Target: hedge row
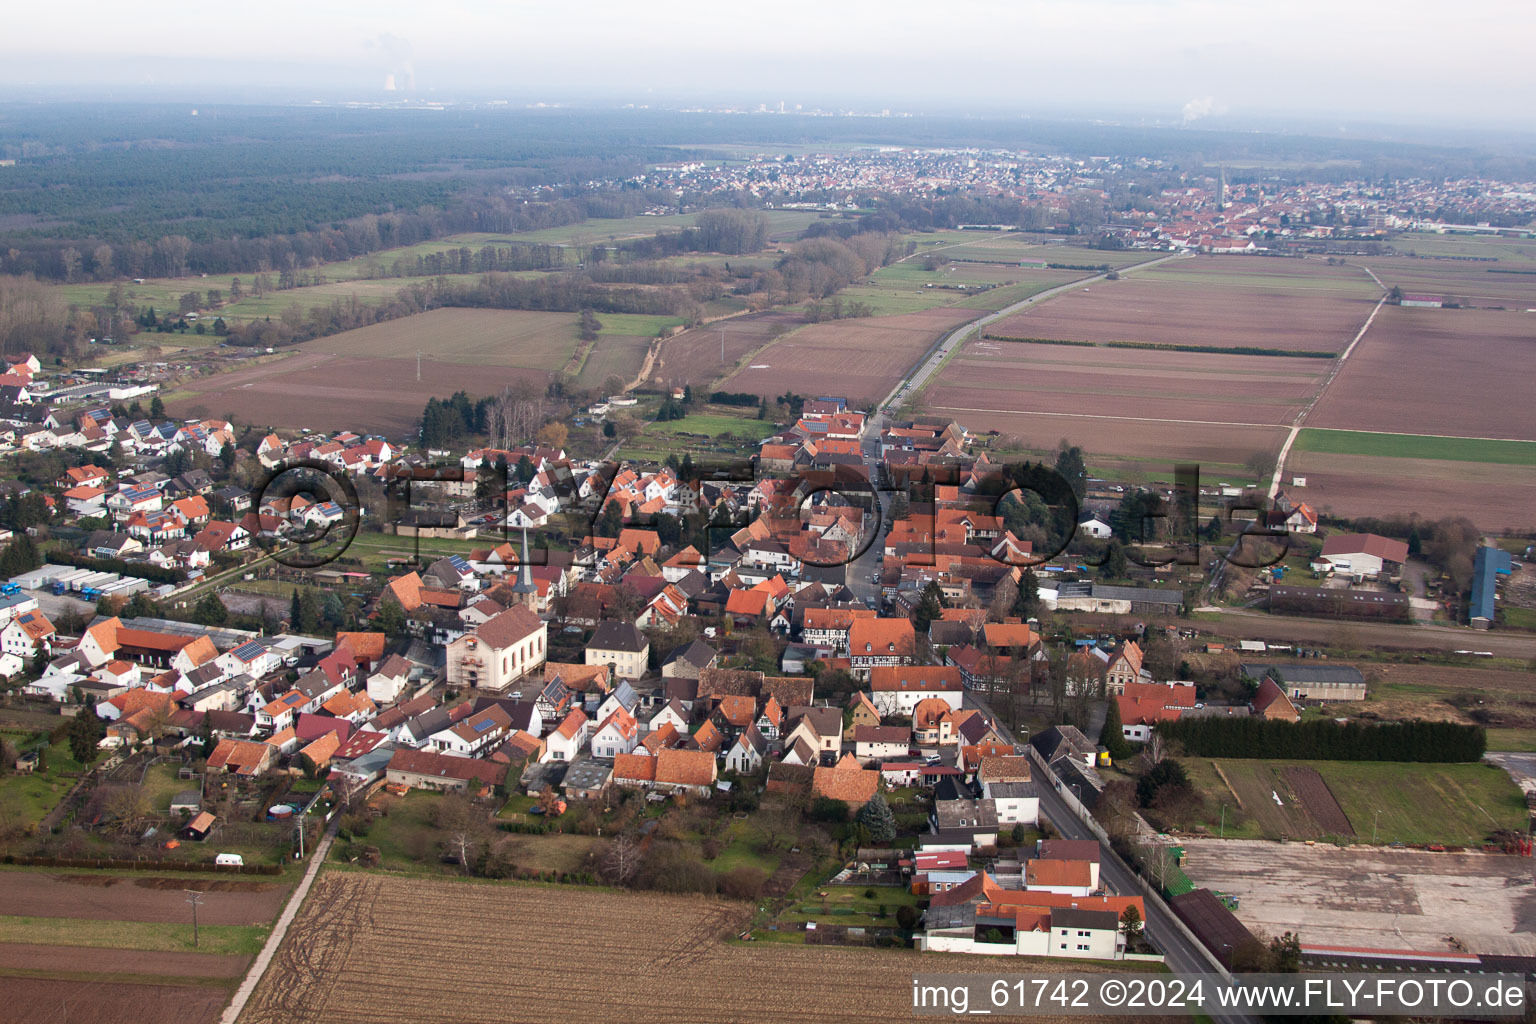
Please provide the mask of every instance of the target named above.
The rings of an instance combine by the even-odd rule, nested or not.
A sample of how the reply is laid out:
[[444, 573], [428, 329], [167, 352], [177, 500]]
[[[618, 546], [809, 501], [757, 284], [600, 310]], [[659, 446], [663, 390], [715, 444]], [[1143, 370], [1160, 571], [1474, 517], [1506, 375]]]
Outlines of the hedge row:
[[1179, 744], [1187, 755], [1201, 757], [1318, 760], [1459, 763], [1480, 761], [1486, 749], [1486, 732], [1482, 727], [1445, 722], [1409, 721], [1368, 724], [1355, 721], [1341, 723], [1328, 719], [1291, 722], [1251, 718], [1183, 718], [1158, 724], [1157, 733], [1167, 741]]

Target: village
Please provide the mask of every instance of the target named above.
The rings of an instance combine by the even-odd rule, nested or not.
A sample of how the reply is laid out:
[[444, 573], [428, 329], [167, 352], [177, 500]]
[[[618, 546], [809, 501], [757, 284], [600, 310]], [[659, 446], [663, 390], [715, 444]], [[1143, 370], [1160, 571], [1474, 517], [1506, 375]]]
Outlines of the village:
[[[749, 938], [845, 944], [906, 944], [922, 950], [1260, 968], [1296, 940], [1290, 928], [1249, 929], [1219, 874], [1196, 886], [1179, 868], [1189, 836], [1211, 836], [1211, 801], [1191, 811], [1183, 763], [1164, 758], [1174, 726], [1191, 753], [1217, 752], [1228, 731], [1327, 725], [1328, 709], [1367, 701], [1367, 675], [1298, 645], [1198, 638], [1176, 620], [1211, 580], [1201, 572], [1120, 563], [1095, 573], [1078, 561], [1114, 549], [1126, 498], [1090, 481], [1060, 543], [1050, 537], [1051, 508], [1026, 501], [961, 424], [858, 411], [836, 396], [802, 400], [792, 424], [771, 425], [750, 469], [574, 459], [556, 442], [423, 456], [376, 436], [254, 434], [226, 421], [119, 415], [112, 406], [147, 395], [87, 390], [85, 408], [31, 400], [50, 392], [35, 358], [10, 365], [10, 399], [29, 412], [19, 458], [67, 457], [45, 482], [9, 481], [1, 665], [29, 721], [61, 723], [5, 742], [18, 778], [52, 778], [63, 760], [79, 765], [69, 795], [34, 821], [8, 810], [7, 846], [27, 856], [216, 863], [236, 870], [281, 864], [323, 842], [332, 859], [366, 868], [708, 892], [760, 901]], [[1310, 506], [1281, 501], [1246, 527], [1299, 545], [1248, 580], [1279, 614], [1287, 572], [1311, 575], [1305, 594], [1351, 595], [1370, 609], [1335, 609], [1344, 619], [1409, 619], [1396, 585], [1409, 558], [1404, 540], [1320, 530]], [[1293, 798], [1331, 834], [1360, 829], [1330, 796], [1306, 795]], [[1479, 547], [1472, 624], [1483, 592], [1512, 570], [1508, 552]], [[1509, 844], [1511, 832], [1488, 829], [1469, 844]], [[1196, 500], [1202, 510], [1234, 497], [1211, 487]]]

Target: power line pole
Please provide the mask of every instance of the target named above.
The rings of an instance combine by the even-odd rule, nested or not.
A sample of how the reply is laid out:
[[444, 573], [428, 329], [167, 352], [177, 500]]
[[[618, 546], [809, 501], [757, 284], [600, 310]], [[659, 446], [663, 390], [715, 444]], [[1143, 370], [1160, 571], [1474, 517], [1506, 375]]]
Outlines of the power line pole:
[[201, 903], [202, 898], [204, 894], [200, 891], [188, 890], [183, 890], [188, 894], [188, 898], [184, 901], [192, 906], [192, 920], [194, 931], [194, 947], [196, 948], [199, 943], [197, 910]]
[[421, 362], [422, 354], [420, 350], [418, 350], [417, 357], [416, 379], [419, 383], [421, 379]]
[[719, 331], [721, 343], [721, 363], [725, 364], [725, 329]]

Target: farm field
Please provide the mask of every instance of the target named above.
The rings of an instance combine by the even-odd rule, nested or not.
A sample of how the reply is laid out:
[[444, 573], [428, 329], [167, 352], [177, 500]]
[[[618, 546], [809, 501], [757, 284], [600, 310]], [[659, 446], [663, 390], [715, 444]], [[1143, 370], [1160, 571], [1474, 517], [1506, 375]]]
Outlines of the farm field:
[[1183, 868], [1194, 882], [1239, 898], [1238, 916], [1251, 930], [1275, 937], [1288, 930], [1299, 933], [1303, 943], [1445, 952], [1456, 948], [1446, 938], [1452, 935], [1468, 952], [1536, 955], [1536, 914], [1532, 911], [1533, 859], [1482, 853], [1443, 853], [1406, 849], [1390, 849], [1198, 838], [1181, 840], [1186, 852]]
[[[698, 391], [733, 369], [745, 356], [804, 324], [802, 317], [793, 311], [775, 310], [730, 317], [680, 333], [662, 343], [650, 380], [657, 386], [691, 385]], [[724, 359], [721, 355], [722, 332], [724, 336]]]
[[261, 426], [306, 427], [317, 430], [350, 429], [380, 433], [398, 440], [414, 436], [427, 396], [447, 396], [459, 390], [472, 390], [477, 394], [489, 394], [523, 380], [541, 386], [548, 378], [548, 371], [423, 360], [418, 382], [416, 360], [342, 356], [300, 349], [283, 359], [192, 381], [165, 402], [169, 412], [176, 416], [224, 415], [237, 422]]
[[[926, 955], [898, 951], [773, 943], [731, 944], [721, 941], [744, 928], [752, 905], [720, 900], [533, 885], [486, 885], [374, 876], [356, 872], [324, 872], [240, 1019], [241, 1024], [279, 1024], [360, 1019], [409, 1022], [430, 1018], [478, 1024], [589, 1020], [596, 1004], [612, 1022], [730, 1020], [740, 1022], [884, 1021], [908, 1015], [914, 970], [986, 972], [991, 962], [974, 957]], [[508, 965], [545, 963], [552, 949], [580, 964], [602, 964], [602, 971], [563, 971], [558, 985], [549, 985], [546, 971], [507, 969]], [[435, 941], [419, 927], [426, 914], [453, 943]], [[794, 996], [785, 994], [785, 978], [794, 978]], [[1040, 963], [1024, 961], [1019, 970], [1040, 970]], [[509, 922], [506, 928], [486, 928], [485, 921]]]
[[[37, 1024], [62, 1020], [130, 1023], [147, 1019], [185, 1024], [213, 1024], [266, 937], [292, 886], [283, 880], [199, 875], [164, 876], [133, 872], [6, 868], [0, 871], [0, 986], [6, 992], [4, 1021]], [[184, 889], [202, 890], [199, 944], [195, 949]]]
[[[1428, 294], [1474, 308], [1491, 308], [1500, 307], [1521, 310], [1536, 305], [1536, 263], [1507, 245], [1489, 254], [1498, 258], [1498, 262], [1468, 261], [1406, 257], [1356, 257], [1357, 263], [1371, 269], [1388, 287], [1397, 286], [1407, 294]], [[1534, 247], [1526, 243], [1526, 251]]]
[[974, 316], [970, 311], [939, 308], [901, 316], [852, 319], [812, 325], [772, 344], [753, 358], [753, 362], [723, 383], [722, 389], [774, 396], [790, 390], [805, 394], [842, 395], [857, 405], [882, 398], [942, 334]]
[[1235, 256], [1176, 260], [1120, 280], [1077, 289], [990, 326], [986, 333], [998, 336], [1106, 342], [1129, 342], [1339, 352], [1348, 344], [1379, 298], [1379, 289], [1358, 269], [1311, 261]]
[[[1318, 262], [1230, 257], [1176, 260], [1123, 278], [1074, 289], [991, 325], [952, 358], [922, 396], [925, 410], [956, 416], [974, 429], [1000, 431], [1011, 448], [1049, 452], [1062, 437], [1085, 448], [1101, 472], [1134, 471], [1136, 460], [1193, 461], [1230, 477], [1254, 452], [1278, 450], [1286, 431], [1334, 367], [1331, 359], [1321, 356], [1109, 347], [1113, 343], [1264, 349], [1300, 353], [1341, 351], [1367, 317], [1378, 296], [1376, 287], [1359, 271]], [[1005, 338], [1032, 338], [1091, 343], [1074, 345], [998, 340]]]
[[1473, 310], [1418, 309], [1386, 306], [1309, 417], [1307, 425], [1327, 428], [1521, 439], [1536, 439], [1536, 408], [1518, 398], [1511, 386], [1510, 371], [1536, 363], [1536, 313]]
[[1521, 531], [1536, 526], [1536, 468], [1490, 462], [1460, 462], [1441, 460], [1292, 451], [1287, 460], [1285, 476], [1305, 476], [1307, 487], [1291, 491], [1294, 500], [1304, 499], [1326, 513], [1341, 516], [1374, 516], [1393, 510], [1414, 512], [1427, 519], [1466, 515], [1485, 530]]
[[185, 924], [189, 921], [182, 891], [193, 877], [206, 895], [198, 916], [201, 923], [210, 925], [264, 925], [276, 917], [292, 886], [284, 880], [195, 876], [159, 876], [142, 873], [80, 872], [59, 869], [6, 868], [0, 871], [0, 905], [8, 915]]
[[1300, 432], [1292, 450], [1322, 453], [1486, 463], [1519, 466], [1536, 466], [1536, 440], [1495, 440], [1432, 435], [1397, 434], [1368, 431], [1349, 431], [1308, 427]]
[[418, 350], [428, 359], [444, 362], [551, 370], [560, 369], [570, 358], [578, 341], [575, 314], [506, 310], [443, 308], [317, 339], [300, 345], [302, 351], [377, 358], [408, 358], [414, 362]]
[[1367, 673], [1369, 695], [1365, 703], [1334, 705], [1342, 714], [1371, 712], [1385, 719], [1410, 718], [1484, 724], [1488, 732], [1488, 745], [1491, 750], [1536, 751], [1536, 694], [1532, 694], [1530, 673], [1524, 669], [1461, 667], [1457, 666], [1375, 663], [1356, 666]]
[[1213, 834], [1220, 832], [1220, 805], [1226, 804], [1226, 837], [1337, 841], [1371, 843], [1373, 826], [1379, 843], [1442, 843], [1450, 845], [1480, 845], [1492, 831], [1503, 828], [1524, 831], [1526, 814], [1523, 796], [1504, 770], [1488, 764], [1420, 764], [1191, 758], [1183, 761], [1205, 801], [1201, 823]]

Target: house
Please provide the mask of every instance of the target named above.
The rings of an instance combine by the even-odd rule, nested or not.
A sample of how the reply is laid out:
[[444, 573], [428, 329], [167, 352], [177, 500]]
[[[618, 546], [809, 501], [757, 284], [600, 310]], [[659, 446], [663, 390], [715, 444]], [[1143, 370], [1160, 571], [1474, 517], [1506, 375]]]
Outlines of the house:
[[1408, 559], [1408, 543], [1372, 534], [1336, 534], [1326, 538], [1315, 566], [1325, 564], [1328, 570], [1369, 577], [1377, 576], [1383, 573], [1395, 574]]
[[1107, 694], [1121, 694], [1125, 692], [1127, 685], [1142, 681], [1144, 654], [1139, 644], [1134, 641], [1121, 643], [1111, 654], [1104, 668], [1104, 677]]
[[543, 760], [574, 761], [579, 753], [586, 745], [592, 733], [592, 722], [582, 709], [572, 709], [561, 722], [546, 738], [546, 748]]
[[854, 728], [854, 753], [860, 762], [881, 761], [906, 757], [912, 733], [906, 728], [898, 726], [873, 726], [865, 725]]
[[398, 700], [407, 687], [412, 670], [411, 662], [396, 653], [387, 657], [374, 668], [367, 681], [366, 690], [369, 698], [377, 705], [390, 704]]
[[609, 665], [616, 676], [627, 679], [640, 679], [649, 669], [649, 641], [645, 634], [632, 623], [613, 620], [605, 620], [599, 623], [585, 651], [586, 665]]
[[956, 742], [953, 710], [947, 701], [936, 697], [930, 697], [918, 701], [911, 712], [913, 739], [917, 745], [926, 747], [950, 745]]
[[482, 789], [492, 789], [504, 783], [507, 775], [507, 766], [490, 761], [467, 757], [448, 755], [402, 747], [394, 750], [386, 769], [387, 782], [397, 785], [446, 792], [478, 791]]
[[1076, 726], [1058, 724], [1032, 736], [1029, 742], [1041, 756], [1046, 763], [1054, 767], [1059, 759], [1071, 761], [1086, 769], [1094, 769], [1098, 759], [1098, 750]]
[[804, 609], [802, 623], [802, 638], [806, 644], [832, 647], [835, 653], [847, 653], [849, 628], [855, 619], [872, 619], [877, 617], [875, 610], [862, 608], [822, 608], [813, 607]]
[[654, 757], [641, 754], [622, 754], [614, 758], [614, 783], [627, 788], [652, 789], [664, 792], [706, 796], [710, 794], [718, 778], [718, 766], [714, 754], [704, 751], [668, 748], [660, 751]]
[[1272, 677], [1266, 674], [1262, 679], [1250, 707], [1253, 714], [1265, 719], [1294, 722], [1298, 720], [1300, 716], [1298, 709]]
[[0, 630], [0, 653], [30, 660], [41, 650], [45, 653], [51, 649], [56, 632], [55, 627], [40, 610], [19, 613]]
[[429, 737], [429, 747], [439, 752], [453, 754], [464, 757], [473, 757], [493, 748], [513, 730], [512, 721], [508, 712], [497, 703], [472, 713]]
[[879, 789], [881, 778], [879, 771], [862, 768], [852, 755], [846, 755], [833, 767], [816, 767], [813, 774], [811, 792], [812, 797], [841, 801], [849, 806], [850, 814], [869, 802]]
[[899, 667], [873, 667], [868, 674], [870, 685], [870, 700], [882, 716], [900, 715], [910, 716], [921, 701], [932, 699], [943, 701], [952, 710], [960, 710], [964, 696], [964, 685], [960, 668], [953, 666], [906, 665]]
[[834, 757], [842, 751], [842, 714], [836, 707], [791, 707], [786, 715], [783, 747], [789, 752], [801, 739], [819, 756], [824, 753]]
[[1055, 860], [1085, 862], [1090, 866], [1090, 881], [1094, 889], [1098, 887], [1100, 879], [1101, 847], [1096, 840], [1088, 839], [1079, 840], [1065, 839], [1039, 839], [1036, 845], [1036, 857], [1048, 860]]
[[632, 714], [620, 707], [613, 711], [602, 720], [592, 735], [590, 743], [593, 756], [603, 758], [614, 758], [621, 754], [627, 754], [633, 751], [638, 741], [638, 723]]
[[521, 604], [502, 612], [451, 642], [447, 650], [447, 677], [450, 685], [505, 694], [516, 683], [540, 669], [546, 659], [547, 625], [531, 610]]
[[1094, 878], [1097, 868], [1086, 861], [1051, 859], [1037, 857], [1024, 862], [1024, 887], [1026, 891], [1043, 891], [1070, 896], [1087, 897], [1096, 889]]
[[1096, 516], [1091, 516], [1078, 524], [1078, 531], [1093, 539], [1109, 539], [1113, 533], [1112, 526]]
[[850, 701], [851, 711], [849, 717], [849, 722], [845, 730], [845, 738], [852, 739], [856, 729], [867, 726], [879, 726], [882, 721], [882, 716], [879, 710], [865, 693], [861, 691], [854, 694]]
[[690, 678], [697, 679], [704, 669], [713, 667], [718, 662], [718, 652], [701, 640], [696, 639], [691, 642], [675, 649], [663, 660], [661, 673], [664, 678]]
[[686, 733], [688, 729], [690, 716], [688, 711], [676, 698], [668, 701], [664, 706], [651, 717], [648, 723], [648, 729], [653, 732], [657, 731], [668, 725], [680, 733]]
[[211, 772], [223, 771], [246, 776], [257, 775], [271, 767], [276, 755], [276, 748], [266, 743], [228, 738], [219, 740], [207, 761], [207, 769]]
[[739, 774], [751, 774], [757, 771], [762, 763], [767, 750], [767, 741], [753, 723], [741, 732], [727, 753], [725, 759], [727, 770]]
[[915, 651], [915, 636], [911, 620], [904, 618], [858, 618], [851, 623], [848, 630], [848, 643], [852, 674], [858, 679], [869, 679], [873, 669], [911, 664]]

